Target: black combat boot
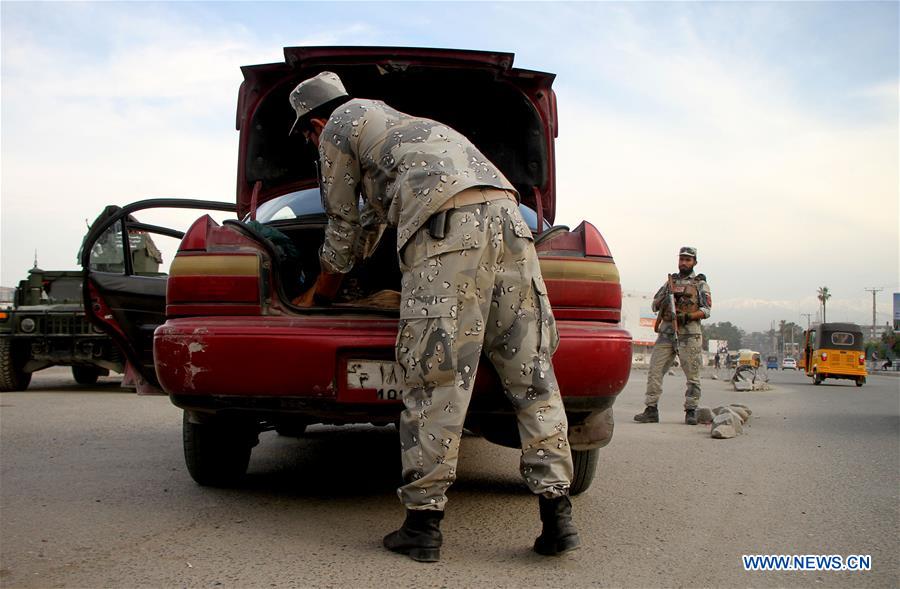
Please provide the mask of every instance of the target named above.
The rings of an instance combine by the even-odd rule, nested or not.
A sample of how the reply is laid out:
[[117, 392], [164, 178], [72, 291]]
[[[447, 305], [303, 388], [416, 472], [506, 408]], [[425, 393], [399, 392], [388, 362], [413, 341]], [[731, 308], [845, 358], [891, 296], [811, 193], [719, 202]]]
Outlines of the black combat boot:
[[685, 423], [688, 425], [697, 425], [696, 409], [685, 409]]
[[442, 535], [440, 529], [440, 523], [444, 515], [444, 511], [432, 510], [411, 510], [407, 509], [406, 518], [401, 528], [385, 536], [383, 540], [384, 547], [391, 551], [407, 555], [414, 560], [420, 562], [438, 562], [440, 555], [440, 548], [442, 544]]
[[659, 415], [657, 406], [653, 405], [647, 405], [643, 413], [638, 414], [634, 416], [634, 421], [642, 423], [659, 423]]
[[558, 555], [579, 548], [581, 543], [577, 530], [572, 520], [572, 505], [569, 496], [562, 496], [551, 498], [539, 496], [539, 504], [540, 516], [543, 526], [541, 535], [535, 540], [534, 551], [542, 555], [549, 556]]

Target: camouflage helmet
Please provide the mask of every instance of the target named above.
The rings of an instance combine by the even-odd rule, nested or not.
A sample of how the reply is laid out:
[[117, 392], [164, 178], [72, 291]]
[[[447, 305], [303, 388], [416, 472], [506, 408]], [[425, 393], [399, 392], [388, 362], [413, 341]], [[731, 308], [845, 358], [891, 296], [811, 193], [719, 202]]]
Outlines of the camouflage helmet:
[[687, 246], [682, 246], [679, 252], [679, 256], [686, 256], [693, 257], [696, 261], [697, 257], [697, 250], [695, 247]]
[[338, 98], [349, 96], [339, 76], [333, 72], [325, 71], [298, 84], [290, 93], [289, 100], [297, 116], [289, 134], [296, 132], [299, 122], [314, 109]]

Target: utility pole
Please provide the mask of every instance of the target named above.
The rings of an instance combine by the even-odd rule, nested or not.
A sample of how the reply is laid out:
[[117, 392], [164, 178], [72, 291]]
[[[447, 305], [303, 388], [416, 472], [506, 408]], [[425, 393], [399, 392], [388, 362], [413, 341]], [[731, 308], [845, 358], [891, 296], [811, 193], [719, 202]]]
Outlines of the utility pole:
[[872, 340], [876, 340], [876, 293], [882, 291], [884, 288], [865, 288], [864, 290], [872, 293], [873, 302], [872, 309]]
[[812, 314], [810, 313], [802, 313], [799, 315], [804, 316], [805, 316], [807, 320], [807, 331], [809, 330], [810, 326], [810, 319]]

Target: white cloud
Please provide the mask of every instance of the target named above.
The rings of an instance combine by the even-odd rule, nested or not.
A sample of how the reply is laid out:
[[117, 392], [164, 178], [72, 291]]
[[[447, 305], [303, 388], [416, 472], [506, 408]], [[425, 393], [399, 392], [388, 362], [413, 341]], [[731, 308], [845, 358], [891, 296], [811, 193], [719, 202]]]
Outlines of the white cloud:
[[[564, 84], [558, 84], [560, 123], [557, 157], [559, 205], [558, 222], [575, 225], [582, 217], [593, 221], [609, 241], [626, 287], [652, 291], [673, 268], [678, 247], [687, 243], [699, 247], [700, 271], [708, 273], [716, 301], [755, 301], [754, 307], [718, 303], [717, 319], [740, 315], [744, 321], [768, 322], [774, 312], [814, 312], [817, 303], [803, 298], [823, 283], [841, 292], [862, 294], [864, 285], [898, 282], [898, 123], [896, 106], [878, 121], [852, 122], [824, 115], [796, 101], [777, 67], [720, 53], [698, 43], [664, 48], [633, 22], [612, 60], [595, 60], [596, 77], [618, 94], [615, 108], [602, 95], [588, 96]], [[896, 82], [867, 90], [878, 99], [896, 92]], [[640, 102], [640, 108], [621, 108], [622, 95]], [[583, 47], [585, 55], [602, 54], [597, 48]], [[616, 46], [618, 39], [602, 41]]]
[[[696, 244], [714, 292], [714, 320], [735, 320], [751, 329], [764, 328], [772, 318], [798, 319], [799, 312], [814, 312], [818, 302], [809, 295], [825, 283], [837, 294], [829, 306], [865, 320], [871, 301], [862, 290], [867, 285], [898, 284], [898, 82], [846, 89], [847, 96], [881, 105], [881, 117], [846, 120], [827, 114], [794, 96], [788, 72], [750, 52], [753, 28], [737, 22], [721, 22], [721, 30], [742, 31], [741, 52], [723, 50], [695, 31], [689, 14], [676, 20], [663, 36], [635, 16], [633, 6], [579, 4], [555, 6], [554, 13], [569, 15], [548, 25], [542, 13], [507, 4], [495, 9], [518, 34], [567, 24], [565, 43], [551, 34], [533, 35], [518, 53], [533, 52], [526, 65], [542, 68], [530, 46], [541, 47], [570, 72], [558, 80], [560, 136], [557, 146], [559, 222], [573, 225], [585, 218], [597, 224], [611, 245], [627, 289], [656, 290], [681, 244]], [[240, 65], [282, 60], [281, 46], [387, 42], [367, 23], [347, 23], [308, 37], [277, 38], [217, 19], [185, 20], [163, 4], [65, 4], [41, 12], [63, 36], [52, 37], [44, 23], [13, 27], [4, 18], [2, 46], [2, 194], [0, 198], [0, 284], [11, 285], [24, 276], [36, 247], [45, 268], [72, 268], [87, 216], [92, 218], [106, 205], [156, 196], [180, 196], [231, 201], [234, 197], [237, 137], [233, 126]], [[753, 18], [792, 34], [779, 9], [756, 4]], [[65, 33], [96, 30], [98, 38], [89, 52]], [[730, 19], [735, 13], [722, 9], [720, 19]], [[888, 310], [889, 300], [879, 299], [879, 309]]]
[[[179, 197], [234, 201], [238, 134], [234, 129], [237, 92], [242, 78], [239, 65], [282, 61], [284, 45], [331, 44], [367, 38], [371, 31], [369, 25], [349, 23], [330, 32], [288, 39], [259, 38], [240, 26], [194, 27], [163, 9], [121, 10], [95, 5], [61, 5], [74, 30], [102, 30], [107, 49], [99, 54], [72, 51], [42, 40], [40, 30], [4, 26], [2, 61], [2, 199], [0, 205], [2, 235], [0, 284], [11, 285], [23, 278], [37, 249], [41, 266], [50, 269], [72, 268], [85, 229], [84, 218], [93, 219], [107, 203], [122, 204], [150, 197]], [[189, 212], [171, 216], [184, 228], [196, 214]]]

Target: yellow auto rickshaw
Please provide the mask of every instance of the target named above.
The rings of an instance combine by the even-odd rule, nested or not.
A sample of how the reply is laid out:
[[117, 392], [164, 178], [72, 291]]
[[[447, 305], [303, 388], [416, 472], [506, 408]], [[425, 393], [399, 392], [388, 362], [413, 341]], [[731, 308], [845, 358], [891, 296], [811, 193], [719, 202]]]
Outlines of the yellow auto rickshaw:
[[804, 333], [804, 347], [801, 364], [807, 375], [812, 378], [815, 385], [819, 385], [827, 378], [853, 380], [860, 388], [866, 381], [865, 353], [862, 330], [858, 325], [850, 323], [822, 323], [813, 326]]
[[761, 363], [761, 354], [753, 350], [745, 349], [739, 350], [738, 366], [750, 366], [754, 368], [759, 368]]

